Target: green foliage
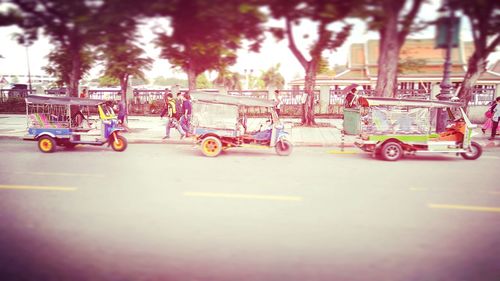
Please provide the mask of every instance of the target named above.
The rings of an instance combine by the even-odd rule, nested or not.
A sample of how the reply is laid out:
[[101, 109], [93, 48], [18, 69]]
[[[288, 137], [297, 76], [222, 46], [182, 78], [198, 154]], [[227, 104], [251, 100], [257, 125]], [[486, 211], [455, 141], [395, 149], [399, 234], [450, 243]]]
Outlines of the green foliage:
[[186, 88], [188, 85], [187, 80], [183, 79], [168, 77], [170, 78], [159, 76], [153, 79], [153, 85], [158, 86], [167, 86], [178, 85], [181, 87]]
[[277, 65], [273, 66], [267, 70], [262, 73], [261, 78], [266, 88], [270, 88], [271, 87], [279, 89], [282, 89], [284, 85], [284, 77], [281, 75], [280, 70], [280, 64], [278, 63]]
[[77, 88], [78, 82], [89, 69], [94, 58], [89, 48], [95, 41], [98, 37], [94, 27], [95, 19], [98, 13], [98, 7], [91, 5], [90, 1], [41, 0], [11, 0], [12, 8], [10, 14], [15, 16], [22, 20], [10, 19], [10, 23], [18, 25], [23, 31], [18, 36], [18, 40], [21, 44], [26, 45], [30, 44], [36, 39], [41, 30], [49, 39], [54, 48], [49, 55], [49, 65], [45, 68], [48, 73], [58, 77], [59, 83], [63, 83], [67, 84], [73, 96], [77, 96]]
[[131, 85], [133, 86], [149, 84], [149, 80], [145, 78], [131, 77], [130, 82]]
[[247, 1], [239, 0], [232, 1], [220, 0], [185, 0], [178, 2], [174, 9], [166, 13], [171, 19], [171, 25], [174, 30], [170, 33], [165, 32], [159, 33], [155, 44], [161, 48], [161, 57], [167, 59], [175, 66], [182, 68], [192, 79], [207, 70], [213, 70], [224, 69], [236, 62], [236, 52], [242, 45], [242, 40], [245, 38], [251, 41], [250, 49], [257, 51], [262, 40], [259, 24], [263, 21], [263, 17], [256, 6]]
[[98, 80], [98, 83], [100, 87], [107, 87], [116, 86], [120, 86], [120, 80], [115, 77], [108, 76], [104, 75], [105, 76], [101, 76]]
[[205, 74], [206, 73], [199, 74], [196, 80], [197, 87], [203, 89], [209, 89], [213, 87], [212, 83], [208, 80]]
[[317, 69], [317, 74], [330, 75], [334, 75], [335, 73], [335, 71], [331, 69], [330, 68], [328, 60], [324, 57], [321, 57]]
[[[144, 57], [144, 50], [137, 45], [138, 35], [136, 31], [137, 27], [137, 8], [132, 1], [114, 0], [106, 0], [100, 10], [102, 19], [99, 28], [100, 33], [99, 42], [100, 59], [104, 61], [105, 67], [104, 75], [116, 78], [120, 81], [120, 84], [126, 91], [129, 75], [144, 80], [144, 70], [150, 70], [153, 62], [152, 58]], [[134, 9], [135, 13], [131, 13], [127, 8]]]
[[238, 73], [229, 71], [227, 70], [220, 70], [217, 77], [216, 78], [213, 82], [213, 84], [222, 87], [226, 88], [228, 90], [242, 90], [242, 83], [241, 81], [243, 77]]

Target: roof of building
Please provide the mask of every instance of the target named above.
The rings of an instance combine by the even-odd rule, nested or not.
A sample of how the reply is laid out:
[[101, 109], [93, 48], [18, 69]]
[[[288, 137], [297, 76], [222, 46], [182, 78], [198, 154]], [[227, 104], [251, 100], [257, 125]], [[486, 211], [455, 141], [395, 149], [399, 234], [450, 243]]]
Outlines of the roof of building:
[[[444, 49], [435, 49], [435, 39], [407, 39], [402, 47], [400, 54], [400, 72], [398, 75], [398, 81], [441, 81], [443, 74], [443, 70], [445, 59], [445, 53]], [[379, 40], [369, 40], [365, 43], [356, 43], [351, 45], [349, 53], [347, 70], [336, 75], [325, 78], [316, 77], [317, 85], [329, 85], [349, 83], [369, 83], [377, 80], [378, 68]], [[459, 47], [452, 50], [452, 57], [451, 80], [456, 81], [462, 80], [466, 72], [467, 61], [474, 51], [474, 47], [473, 42], [467, 42], [461, 41]], [[485, 83], [496, 83], [500, 82], [500, 61], [494, 65], [492, 69], [481, 74], [477, 82]], [[290, 82], [290, 85], [304, 85], [304, 79], [296, 79]]]

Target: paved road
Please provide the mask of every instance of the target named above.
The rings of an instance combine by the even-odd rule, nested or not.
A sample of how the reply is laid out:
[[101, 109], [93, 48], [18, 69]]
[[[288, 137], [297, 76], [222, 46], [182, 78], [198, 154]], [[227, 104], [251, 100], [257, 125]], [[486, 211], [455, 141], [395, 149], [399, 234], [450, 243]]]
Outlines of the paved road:
[[364, 154], [337, 154], [329, 148], [297, 148], [290, 157], [279, 157], [272, 150], [262, 149], [229, 150], [218, 158], [204, 158], [195, 147], [184, 145], [131, 145], [125, 153], [117, 153], [106, 147], [84, 147], [48, 154], [39, 153], [34, 142], [0, 140], [0, 280], [239, 280], [454, 280], [500, 281], [500, 186], [497, 172], [500, 167], [500, 150], [488, 150], [478, 161], [467, 161], [453, 155], [411, 157], [395, 163], [375, 160]]

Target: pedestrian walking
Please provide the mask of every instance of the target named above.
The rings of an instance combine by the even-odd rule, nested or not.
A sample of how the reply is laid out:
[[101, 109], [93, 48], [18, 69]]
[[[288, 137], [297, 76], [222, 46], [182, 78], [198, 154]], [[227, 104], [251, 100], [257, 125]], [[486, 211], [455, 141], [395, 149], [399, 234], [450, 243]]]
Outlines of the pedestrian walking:
[[83, 88], [81, 93], [80, 94], [80, 98], [87, 98], [88, 94], [87, 93], [87, 88]]
[[183, 114], [183, 104], [184, 100], [183, 95], [180, 91], [178, 94], [177, 92], [177, 96], [175, 101], [176, 105], [176, 116], [175, 116], [178, 121], [180, 121], [180, 119]]
[[128, 114], [128, 110], [123, 100], [120, 100], [118, 103], [118, 118], [119, 122], [123, 128], [124, 127], [128, 132], [129, 129], [125, 122], [126, 118]]
[[494, 99], [489, 105], [489, 106], [486, 112], [485, 113], [486, 120], [483, 124], [481, 128], [483, 134], [486, 134], [486, 130], [491, 130], [492, 128], [493, 123], [492, 120], [493, 114], [493, 110], [496, 105], [496, 101]]
[[[177, 119], [175, 118], [176, 110], [175, 100], [173, 99], [173, 95], [170, 93], [167, 94], [166, 113], [167, 120], [166, 127], [166, 134], [164, 138], [162, 139], [166, 139], [170, 138], [170, 128], [174, 127], [177, 129], [181, 136], [180, 137], [181, 139], [185, 137], [186, 135], [184, 131], [180, 125]], [[164, 113], [162, 110], [162, 114]], [[160, 116], [163, 117], [163, 115]]]
[[496, 131], [498, 127], [498, 124], [500, 120], [500, 105], [499, 107], [500, 101], [500, 97], [497, 97], [496, 99], [496, 103], [491, 107], [492, 117], [492, 125], [491, 138], [490, 136], [489, 140], [494, 140], [496, 135]]
[[276, 112], [279, 117], [280, 115], [282, 105], [283, 104], [282, 99], [280, 95], [280, 91], [279, 90], [275, 90], [274, 93], [274, 100], [276, 103]]
[[183, 113], [180, 119], [180, 121], [182, 128], [186, 133], [186, 135], [189, 135], [190, 129], [190, 124], [192, 111], [192, 107], [191, 98], [189, 92], [185, 92], [183, 96], [182, 111]]

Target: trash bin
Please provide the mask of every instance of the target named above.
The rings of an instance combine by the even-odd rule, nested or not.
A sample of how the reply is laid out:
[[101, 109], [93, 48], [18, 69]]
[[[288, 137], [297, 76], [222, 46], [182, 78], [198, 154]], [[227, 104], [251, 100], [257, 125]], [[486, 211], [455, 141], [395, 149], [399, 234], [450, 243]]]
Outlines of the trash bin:
[[346, 108], [345, 107], [343, 111], [344, 113], [343, 126], [345, 134], [350, 135], [356, 135], [360, 133], [360, 113], [359, 109]]

